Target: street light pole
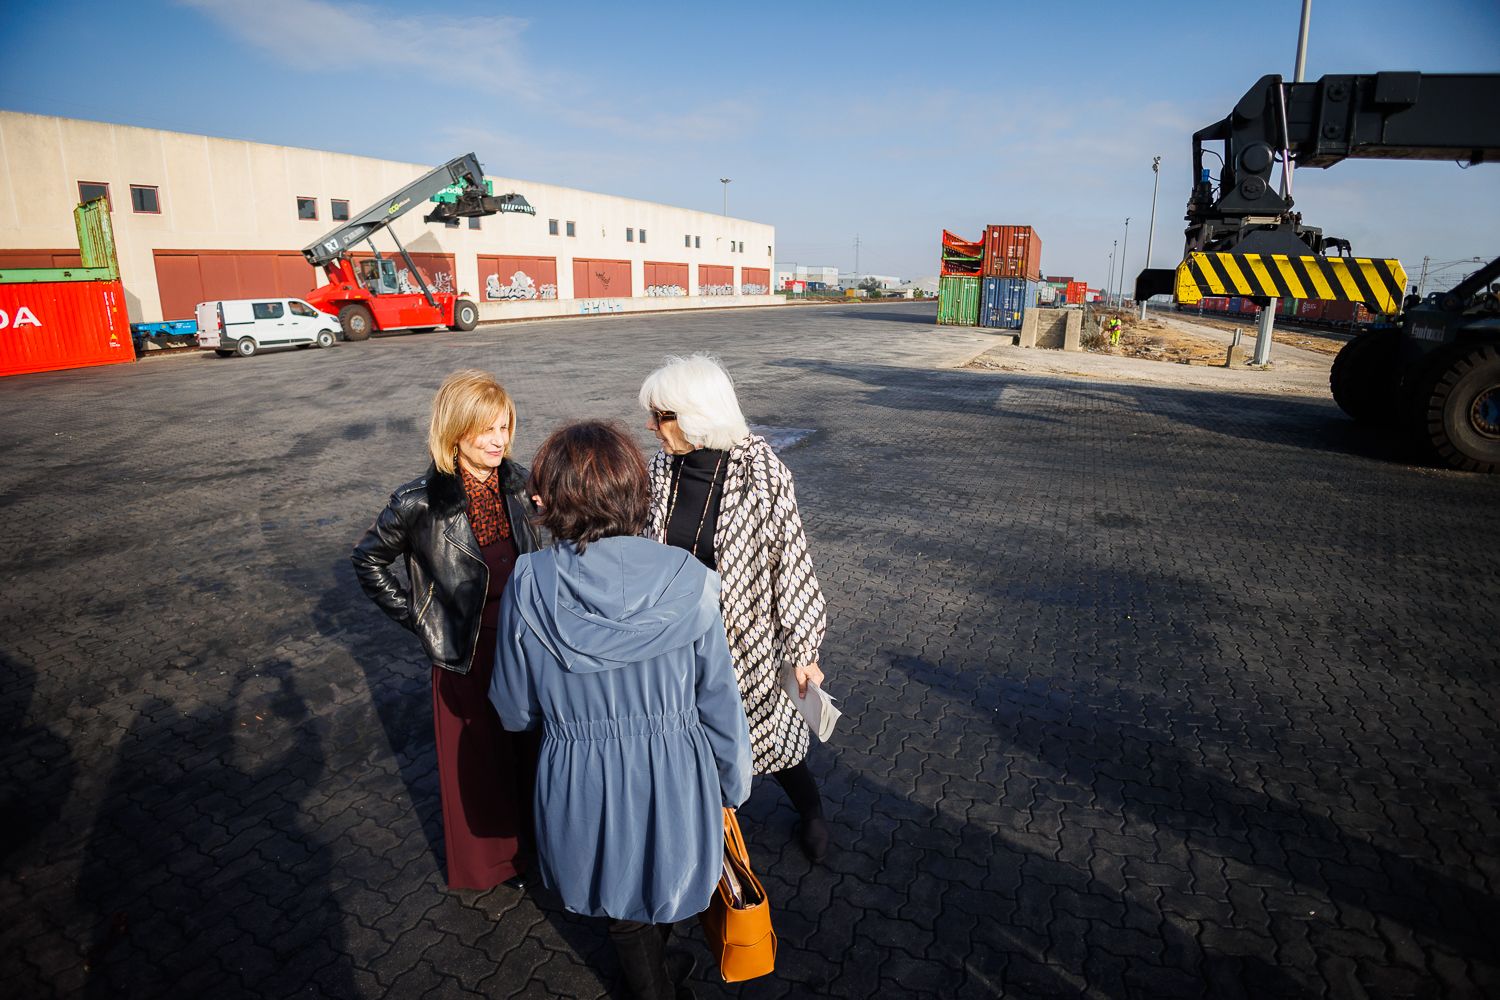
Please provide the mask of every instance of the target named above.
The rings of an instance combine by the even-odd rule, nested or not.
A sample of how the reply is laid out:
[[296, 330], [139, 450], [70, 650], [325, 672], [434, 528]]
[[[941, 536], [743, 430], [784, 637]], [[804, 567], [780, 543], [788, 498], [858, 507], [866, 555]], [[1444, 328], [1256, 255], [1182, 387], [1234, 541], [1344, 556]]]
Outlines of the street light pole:
[[721, 183], [724, 185], [723, 190], [723, 215], [727, 216], [727, 194], [728, 186], [731, 182], [731, 178], [720, 178]]
[[1107, 281], [1105, 288], [1105, 299], [1106, 305], [1110, 303], [1113, 295], [1114, 279], [1114, 268], [1115, 254], [1118, 247], [1118, 240], [1112, 242], [1112, 248], [1109, 258], [1109, 269]]
[[1125, 273], [1128, 256], [1128, 229], [1130, 220], [1127, 216], [1125, 220], [1124, 239], [1121, 253], [1117, 295], [1117, 305], [1123, 305], [1123, 289]]
[[[1152, 247], [1154, 240], [1154, 222], [1159, 184], [1159, 170], [1161, 159], [1160, 155], [1153, 157], [1152, 169], [1154, 175], [1152, 204], [1148, 234], [1148, 244], [1145, 263], [1145, 269], [1150, 270]], [[1140, 320], [1144, 321], [1146, 317], [1146, 302], [1144, 298], [1140, 304]]]

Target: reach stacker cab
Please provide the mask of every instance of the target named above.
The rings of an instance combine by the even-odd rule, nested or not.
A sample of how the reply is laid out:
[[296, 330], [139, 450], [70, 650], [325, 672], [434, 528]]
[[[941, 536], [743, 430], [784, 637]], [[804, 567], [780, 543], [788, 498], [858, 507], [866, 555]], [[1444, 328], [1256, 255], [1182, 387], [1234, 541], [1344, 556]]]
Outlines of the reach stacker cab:
[[[452, 293], [432, 290], [390, 227], [393, 222], [430, 198], [438, 203], [423, 219], [429, 223], [504, 213], [534, 214], [534, 210], [520, 194], [491, 195], [481, 167], [473, 153], [453, 159], [348, 220], [302, 251], [313, 267], [322, 267], [330, 281], [306, 295], [306, 302], [337, 318], [346, 340], [366, 340], [376, 330], [452, 328], [467, 331], [477, 326], [478, 312], [475, 303]], [[381, 229], [388, 232], [416, 289], [401, 283], [395, 261], [380, 254], [371, 237]], [[356, 262], [349, 255], [361, 240], [369, 246], [374, 258]]]

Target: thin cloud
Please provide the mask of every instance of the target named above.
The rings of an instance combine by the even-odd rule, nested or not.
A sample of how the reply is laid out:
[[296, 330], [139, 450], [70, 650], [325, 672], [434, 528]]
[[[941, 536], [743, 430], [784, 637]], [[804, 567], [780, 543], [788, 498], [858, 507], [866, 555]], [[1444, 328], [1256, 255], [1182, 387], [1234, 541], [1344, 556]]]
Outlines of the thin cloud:
[[177, 0], [182, 5], [203, 12], [249, 44], [296, 70], [326, 73], [340, 85], [349, 81], [345, 71], [354, 68], [361, 77], [392, 75], [476, 87], [510, 97], [535, 98], [537, 75], [525, 66], [519, 39], [528, 23], [523, 19], [505, 16], [396, 15], [364, 4], [337, 4], [323, 0], [258, 0], [254, 4], [235, 0]]

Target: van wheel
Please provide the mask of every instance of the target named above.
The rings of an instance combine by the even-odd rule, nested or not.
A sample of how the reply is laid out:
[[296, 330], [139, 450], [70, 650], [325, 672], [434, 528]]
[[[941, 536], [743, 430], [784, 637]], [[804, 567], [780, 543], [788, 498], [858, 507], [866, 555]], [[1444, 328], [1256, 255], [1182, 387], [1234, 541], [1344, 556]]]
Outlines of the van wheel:
[[458, 330], [467, 332], [473, 330], [477, 325], [478, 314], [476, 305], [469, 300], [459, 299], [455, 304], [455, 320], [454, 327]]
[[316, 338], [315, 343], [318, 348], [327, 348], [332, 346], [335, 341], [335, 337], [332, 331], [326, 330], [320, 330]]
[[373, 329], [373, 316], [369, 308], [360, 304], [351, 304], [343, 307], [338, 314], [340, 325], [347, 339], [351, 341], [363, 341], [368, 339]]
[[258, 347], [257, 343], [250, 337], [244, 337], [237, 341], [235, 350], [241, 357], [249, 357], [253, 356], [257, 353]]

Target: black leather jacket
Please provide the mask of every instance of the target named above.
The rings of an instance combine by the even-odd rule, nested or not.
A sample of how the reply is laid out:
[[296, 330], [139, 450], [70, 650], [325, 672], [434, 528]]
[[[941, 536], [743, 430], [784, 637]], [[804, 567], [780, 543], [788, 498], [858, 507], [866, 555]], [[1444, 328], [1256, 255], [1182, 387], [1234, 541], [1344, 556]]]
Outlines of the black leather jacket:
[[[469, 673], [475, 652], [489, 574], [467, 516], [467, 496], [457, 475], [439, 473], [432, 465], [424, 476], [401, 486], [354, 549], [351, 558], [362, 589], [392, 619], [416, 633], [432, 664], [462, 674]], [[540, 535], [531, 518], [536, 508], [526, 492], [529, 471], [506, 458], [496, 472], [519, 552], [525, 553], [540, 549]], [[411, 590], [407, 591], [392, 569], [393, 562], [404, 556]]]

